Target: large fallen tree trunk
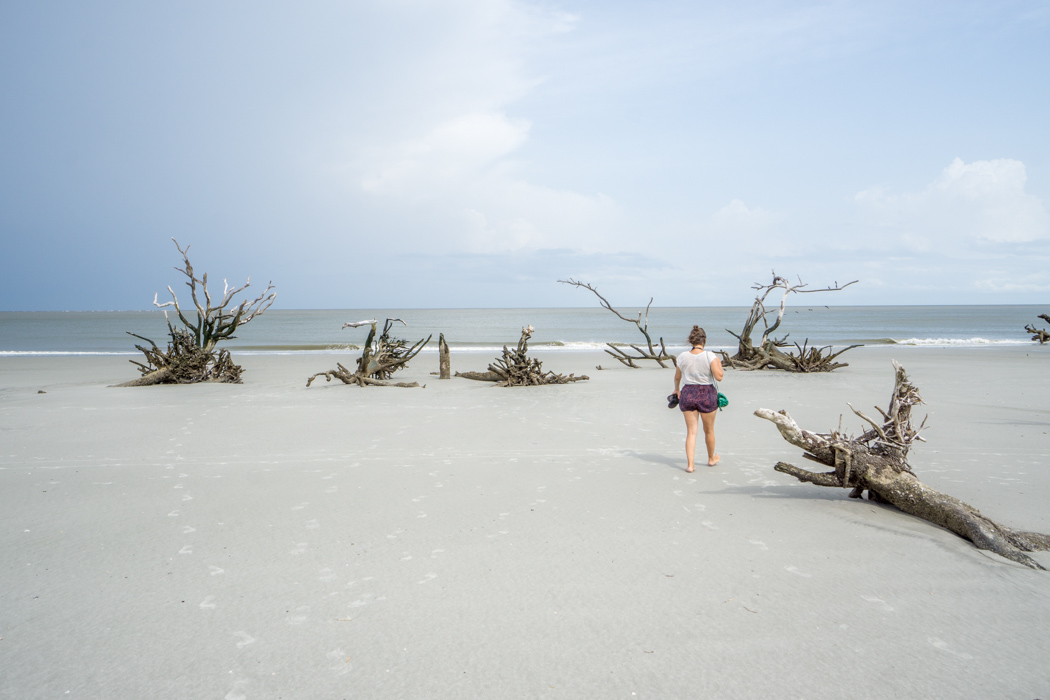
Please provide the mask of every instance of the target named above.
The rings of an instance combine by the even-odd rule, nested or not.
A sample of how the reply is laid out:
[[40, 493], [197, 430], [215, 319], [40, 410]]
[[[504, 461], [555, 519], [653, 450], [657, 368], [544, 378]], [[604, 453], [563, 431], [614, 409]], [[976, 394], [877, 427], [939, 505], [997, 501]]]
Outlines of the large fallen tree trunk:
[[[1044, 329], [1039, 329], [1034, 326], [1034, 324], [1029, 324], [1025, 326], [1025, 330], [1032, 335], [1032, 340], [1037, 341], [1041, 344], [1045, 344], [1048, 341], [1050, 341], [1050, 334]], [[1050, 323], [1050, 315], [1046, 314], [1041, 314], [1037, 317], [1049, 323]]]
[[545, 373], [542, 369], [542, 361], [528, 357], [528, 341], [534, 330], [532, 326], [522, 328], [522, 334], [516, 349], [510, 350], [507, 346], [503, 346], [503, 355], [490, 365], [487, 372], [456, 372], [455, 376], [474, 380], [495, 382], [497, 386], [529, 386], [555, 384], [564, 384], [578, 381], [589, 380], [588, 376], [571, 374], [567, 376], [549, 371]]
[[[186, 285], [190, 288], [190, 297], [197, 314], [192, 321], [184, 312], [174, 291], [167, 286], [173, 300], [160, 304], [155, 293], [154, 306], [164, 309], [169, 333], [167, 348], [162, 350], [154, 341], [134, 333], [127, 333], [148, 343], [149, 347], [138, 345], [134, 346], [145, 355], [145, 363], [130, 361], [140, 369], [142, 375], [137, 379], [117, 385], [121, 387], [209, 382], [240, 383], [242, 368], [232, 362], [228, 350], [216, 350], [218, 342], [236, 337], [232, 334], [269, 308], [276, 296], [271, 283], [255, 300], [245, 300], [233, 307], [235, 296], [250, 286], [250, 278], [242, 287], [232, 288], [225, 281], [222, 298], [214, 302], [207, 284], [207, 273], [198, 279], [188, 257], [188, 245], [185, 249], [172, 239], [183, 258], [184, 267], [175, 269], [187, 277]], [[168, 317], [167, 307], [173, 307], [183, 328], [174, 327]]]
[[[773, 369], [794, 372], [826, 372], [849, 365], [834, 361], [837, 357], [860, 345], [851, 345], [836, 352], [830, 346], [810, 347], [807, 338], [802, 345], [794, 343], [797, 352], [785, 352], [780, 349], [789, 346], [786, 335], [777, 339], [773, 334], [781, 326], [788, 296], [794, 293], [810, 293], [841, 290], [853, 284], [856, 280], [840, 286], [836, 284], [825, 288], [810, 290], [801, 281], [794, 285], [774, 272], [772, 282], [768, 284], [756, 283], [753, 287], [758, 293], [740, 334], [726, 330], [738, 340], [738, 351], [732, 358], [725, 351], [721, 351], [723, 367], [746, 370]], [[765, 305], [767, 297], [776, 289], [783, 289], [783, 294], [778, 308], [767, 309]], [[757, 343], [751, 338], [761, 324], [763, 333]], [[776, 314], [775, 321], [770, 325], [769, 316]]]
[[373, 319], [343, 324], [343, 328], [370, 325], [370, 330], [363, 347], [361, 356], [357, 360], [357, 369], [352, 372], [338, 362], [337, 369], [318, 373], [307, 379], [308, 388], [317, 377], [324, 376], [327, 382], [337, 378], [345, 384], [356, 384], [360, 386], [390, 386], [406, 388], [420, 387], [417, 382], [388, 382], [395, 372], [405, 368], [409, 360], [415, 357], [426, 345], [432, 336], [418, 341], [410, 346], [407, 341], [389, 336], [393, 322], [399, 322], [407, 326], [401, 319], [388, 318], [385, 322], [382, 334], [376, 338], [378, 320]]
[[623, 315], [610, 304], [592, 285], [569, 278], [558, 282], [581, 288], [588, 289], [598, 297], [601, 306], [611, 312], [619, 318], [635, 325], [645, 338], [646, 342], [646, 349], [641, 348], [636, 344], [628, 344], [637, 354], [631, 355], [616, 344], [607, 342], [605, 352], [609, 354], [623, 364], [632, 368], [641, 367], [635, 362], [648, 360], [657, 362], [660, 366], [666, 368], [665, 362], [669, 361], [676, 366], [676, 358], [667, 352], [664, 344], [663, 337], [659, 338], [659, 351], [654, 347], [654, 343], [648, 332], [648, 317], [653, 299], [651, 298], [644, 313], [639, 312], [637, 318], [629, 318]]
[[988, 550], [1033, 569], [1045, 568], [1024, 552], [1050, 550], [1050, 535], [1014, 530], [994, 522], [963, 501], [930, 488], [916, 477], [907, 461], [908, 452], [913, 442], [922, 439], [919, 435], [926, 421], [916, 429], [911, 426], [911, 408], [922, 402], [918, 391], [910, 382], [903, 367], [894, 360], [895, 384], [887, 411], [877, 408], [883, 419], [881, 424], [850, 406], [851, 410], [872, 426], [858, 437], [848, 437], [839, 430], [821, 434], [801, 429], [787, 412], [760, 408], [754, 414], [774, 423], [786, 441], [803, 450], [805, 458], [830, 467], [833, 471], [817, 473], [780, 461], [773, 468], [807, 483], [830, 487], [851, 488], [850, 498], [860, 498], [866, 490], [871, 500], [891, 504], [903, 511], [945, 528], [974, 543], [979, 549]]

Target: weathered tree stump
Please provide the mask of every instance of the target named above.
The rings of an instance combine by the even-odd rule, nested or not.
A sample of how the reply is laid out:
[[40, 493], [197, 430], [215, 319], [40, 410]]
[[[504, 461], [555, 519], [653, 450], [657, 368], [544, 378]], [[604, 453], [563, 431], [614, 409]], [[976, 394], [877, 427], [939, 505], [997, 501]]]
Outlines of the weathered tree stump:
[[451, 375], [450, 352], [449, 347], [445, 340], [443, 333], [439, 334], [439, 343], [438, 347], [439, 353], [439, 379], [450, 379]]
[[[1034, 326], [1034, 324], [1029, 324], [1025, 326], [1025, 331], [1032, 334], [1031, 340], [1038, 341], [1041, 345], [1050, 340], [1050, 334], [1044, 329], [1039, 329]], [[1050, 323], [1050, 315], [1044, 314], [1040, 314], [1038, 318]]]
[[510, 350], [507, 346], [503, 346], [503, 355], [490, 365], [487, 372], [456, 372], [456, 376], [473, 380], [495, 382], [497, 386], [528, 386], [571, 383], [590, 379], [585, 375], [576, 376], [575, 374], [564, 375], [542, 370], [542, 361], [528, 357], [528, 341], [534, 330], [532, 326], [523, 327], [521, 337], [515, 350]]
[[[836, 284], [822, 289], [808, 290], [801, 281], [794, 285], [774, 272], [772, 282], [768, 284], [757, 283], [752, 287], [759, 292], [742, 330], [739, 334], [726, 330], [738, 340], [738, 352], [731, 358], [726, 351], [720, 351], [723, 367], [744, 370], [774, 369], [792, 372], [827, 372], [849, 365], [833, 361], [842, 354], [861, 345], [851, 345], [837, 352], [832, 352], [831, 346], [809, 347], [807, 338], [802, 345], [794, 343], [797, 353], [784, 352], [780, 349], [788, 346], [786, 335], [778, 339], [772, 335], [781, 326], [788, 296], [793, 293], [810, 293], [841, 290], [853, 284], [856, 280], [840, 286]], [[779, 308], [767, 310], [765, 306], [766, 299], [774, 289], [784, 289]], [[757, 344], [751, 339], [759, 324], [763, 326], [762, 336]], [[776, 312], [776, 320], [770, 325], [768, 317]]]
[[234, 364], [227, 349], [217, 350], [216, 346], [220, 341], [234, 338], [233, 333], [269, 308], [276, 296], [271, 283], [255, 300], [245, 300], [231, 308], [235, 296], [250, 286], [250, 278], [243, 286], [231, 289], [224, 279], [224, 293], [218, 303], [214, 304], [207, 285], [207, 273], [197, 279], [188, 257], [188, 245], [184, 250], [173, 237], [176, 247], [183, 256], [184, 266], [176, 269], [188, 278], [186, 282], [197, 316], [193, 322], [185, 315], [173, 290], [168, 285], [172, 300], [160, 305], [156, 294], [153, 304], [159, 308], [173, 307], [183, 328], [174, 328], [164, 310], [170, 338], [166, 349], [162, 350], [151, 339], [129, 332], [127, 333], [146, 342], [151, 346], [135, 345], [136, 349], [144, 354], [146, 362], [130, 361], [140, 369], [141, 377], [115, 386], [121, 387], [144, 386], [158, 384], [183, 384], [207, 382], [241, 383], [242, 368]]
[[324, 376], [327, 382], [337, 378], [345, 384], [356, 384], [360, 386], [389, 386], [407, 388], [419, 387], [418, 382], [387, 382], [395, 372], [405, 368], [409, 360], [415, 357], [429, 341], [432, 336], [418, 341], [410, 346], [406, 340], [390, 337], [390, 329], [394, 321], [407, 325], [400, 319], [387, 318], [382, 333], [377, 339], [377, 320], [375, 319], [343, 324], [343, 328], [370, 325], [370, 331], [362, 349], [362, 355], [357, 360], [357, 369], [352, 372], [338, 362], [337, 369], [319, 373], [307, 378], [307, 388], [317, 377]]
[[646, 350], [635, 344], [628, 344], [638, 355], [631, 355], [616, 344], [606, 343], [607, 347], [604, 351], [626, 366], [633, 368], [640, 368], [636, 361], [650, 360], [657, 362], [661, 367], [666, 368], [665, 362], [669, 361], [676, 366], [676, 358], [667, 352], [664, 344], [663, 337], [659, 338], [659, 350], [656, 349], [648, 332], [648, 317], [653, 298], [649, 302], [644, 313], [639, 312], [637, 319], [627, 318], [614, 308], [610, 304], [592, 285], [569, 278], [558, 282], [581, 288], [588, 289], [598, 297], [601, 306], [611, 312], [619, 318], [635, 325], [645, 338], [646, 342]]
[[907, 461], [908, 452], [913, 442], [922, 440], [918, 433], [925, 427], [925, 419], [917, 430], [911, 426], [911, 408], [922, 402], [918, 391], [910, 382], [903, 367], [894, 360], [895, 384], [887, 411], [877, 408], [883, 419], [881, 424], [850, 406], [851, 410], [872, 427], [858, 437], [845, 436], [840, 430], [822, 434], [801, 429], [786, 411], [775, 412], [765, 408], [758, 409], [754, 415], [774, 423], [786, 441], [804, 450], [803, 457], [832, 468], [830, 472], [817, 473], [780, 461], [773, 468], [807, 483], [830, 487], [851, 488], [850, 498], [860, 498], [866, 490], [870, 500], [891, 504], [903, 511], [945, 528], [972, 542], [980, 549], [991, 551], [1013, 561], [1034, 569], [1045, 569], [1025, 552], [1050, 550], [1050, 535], [1009, 529], [984, 516], [976, 509], [960, 500], [932, 489], [916, 477]]

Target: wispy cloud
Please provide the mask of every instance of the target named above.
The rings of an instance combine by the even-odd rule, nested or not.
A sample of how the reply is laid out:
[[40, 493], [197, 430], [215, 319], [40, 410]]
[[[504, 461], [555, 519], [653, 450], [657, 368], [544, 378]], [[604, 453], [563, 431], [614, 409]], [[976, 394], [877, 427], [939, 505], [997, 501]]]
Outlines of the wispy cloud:
[[923, 191], [897, 194], [877, 186], [857, 193], [855, 201], [877, 226], [912, 250], [919, 252], [943, 249], [964, 256], [989, 245], [1028, 243], [1050, 238], [1050, 216], [1041, 199], [1024, 191], [1027, 179], [1025, 164], [1017, 160], [1003, 159], [965, 163], [957, 157]]

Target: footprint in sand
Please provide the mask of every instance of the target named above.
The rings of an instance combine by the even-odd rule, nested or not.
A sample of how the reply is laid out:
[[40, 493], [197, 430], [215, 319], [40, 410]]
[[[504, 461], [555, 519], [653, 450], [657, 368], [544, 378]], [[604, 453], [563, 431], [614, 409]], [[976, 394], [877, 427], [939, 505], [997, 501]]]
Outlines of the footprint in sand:
[[434, 549], [431, 554], [431, 558], [437, 558], [438, 554], [443, 553], [446, 551], [443, 549]]
[[185, 484], [181, 483], [178, 483], [172, 488], [177, 489], [181, 489], [185, 488]]
[[343, 675], [351, 671], [353, 667], [350, 662], [351, 656], [341, 648], [337, 648], [327, 653], [326, 658], [335, 664], [328, 667], [335, 675]]
[[302, 503], [292, 507], [291, 510], [296, 511], [303, 510], [308, 504], [309, 506], [309, 502], [304, 502]]
[[246, 700], [247, 696], [242, 691], [249, 685], [249, 681], [246, 679], [242, 679], [235, 682], [232, 689], [224, 696], [224, 700]]
[[295, 609], [294, 614], [287, 616], [285, 621], [290, 625], [298, 625], [304, 623], [308, 618], [308, 614], [310, 610], [309, 606], [301, 606]]
[[338, 487], [336, 486], [331, 486], [325, 490], [325, 493], [332, 494], [336, 493], [338, 491]]
[[423, 580], [417, 581], [417, 584], [424, 584], [428, 582], [437, 578], [437, 574], [433, 573], [427, 573]]
[[180, 513], [178, 509], [177, 509], [168, 513], [168, 517], [178, 517]]
[[196, 531], [196, 528], [187, 525], [183, 527], [182, 534], [188, 534], [192, 533]]
[[768, 551], [768, 546], [763, 542], [756, 540], [748, 540], [748, 542], [754, 545], [761, 547], [763, 550]]
[[936, 637], [929, 637], [927, 640], [929, 644], [940, 650], [962, 659], [967, 660], [972, 660], [974, 657], [968, 654], [954, 651], [950, 649], [948, 643]]
[[801, 572], [796, 566], [786, 566], [785, 570], [802, 577], [808, 578], [813, 576], [810, 574]]
[[178, 554], [192, 554], [193, 550], [191, 545], [185, 545], [179, 550]]
[[209, 568], [209, 572], [212, 576], [224, 574], [226, 572], [221, 568], [210, 564]]
[[239, 631], [234, 634], [242, 640], [236, 643], [238, 648], [243, 648], [257, 641], [255, 638], [243, 631]]
[[214, 601], [216, 596], [208, 596], [200, 603], [199, 607], [202, 609], [215, 609], [216, 605]]
[[862, 594], [861, 598], [866, 601], [875, 604], [880, 604], [883, 610], [887, 612], [894, 612], [894, 608], [880, 598], [873, 596], [863, 596]]
[[305, 527], [308, 529], [316, 529], [320, 528], [320, 522], [316, 519], [312, 519], [306, 523]]
[[708, 529], [712, 531], [716, 531], [720, 529], [712, 523], [713, 522], [709, 521], [702, 521], [701, 524]]

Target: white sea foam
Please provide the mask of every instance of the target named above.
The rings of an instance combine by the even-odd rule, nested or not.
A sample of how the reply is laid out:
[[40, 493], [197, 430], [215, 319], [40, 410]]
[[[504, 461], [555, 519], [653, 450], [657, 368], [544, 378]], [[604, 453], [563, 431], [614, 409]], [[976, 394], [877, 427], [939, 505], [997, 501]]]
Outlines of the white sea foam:
[[967, 339], [959, 338], [913, 338], [893, 341], [899, 345], [924, 346], [938, 346], [942, 347], [951, 346], [972, 346], [995, 345], [1021, 345], [1031, 343], [1027, 340], [1004, 339], [998, 340], [993, 340], [977, 337]]
[[135, 352], [94, 351], [0, 351], [0, 357], [31, 356], [132, 356], [140, 354]]

